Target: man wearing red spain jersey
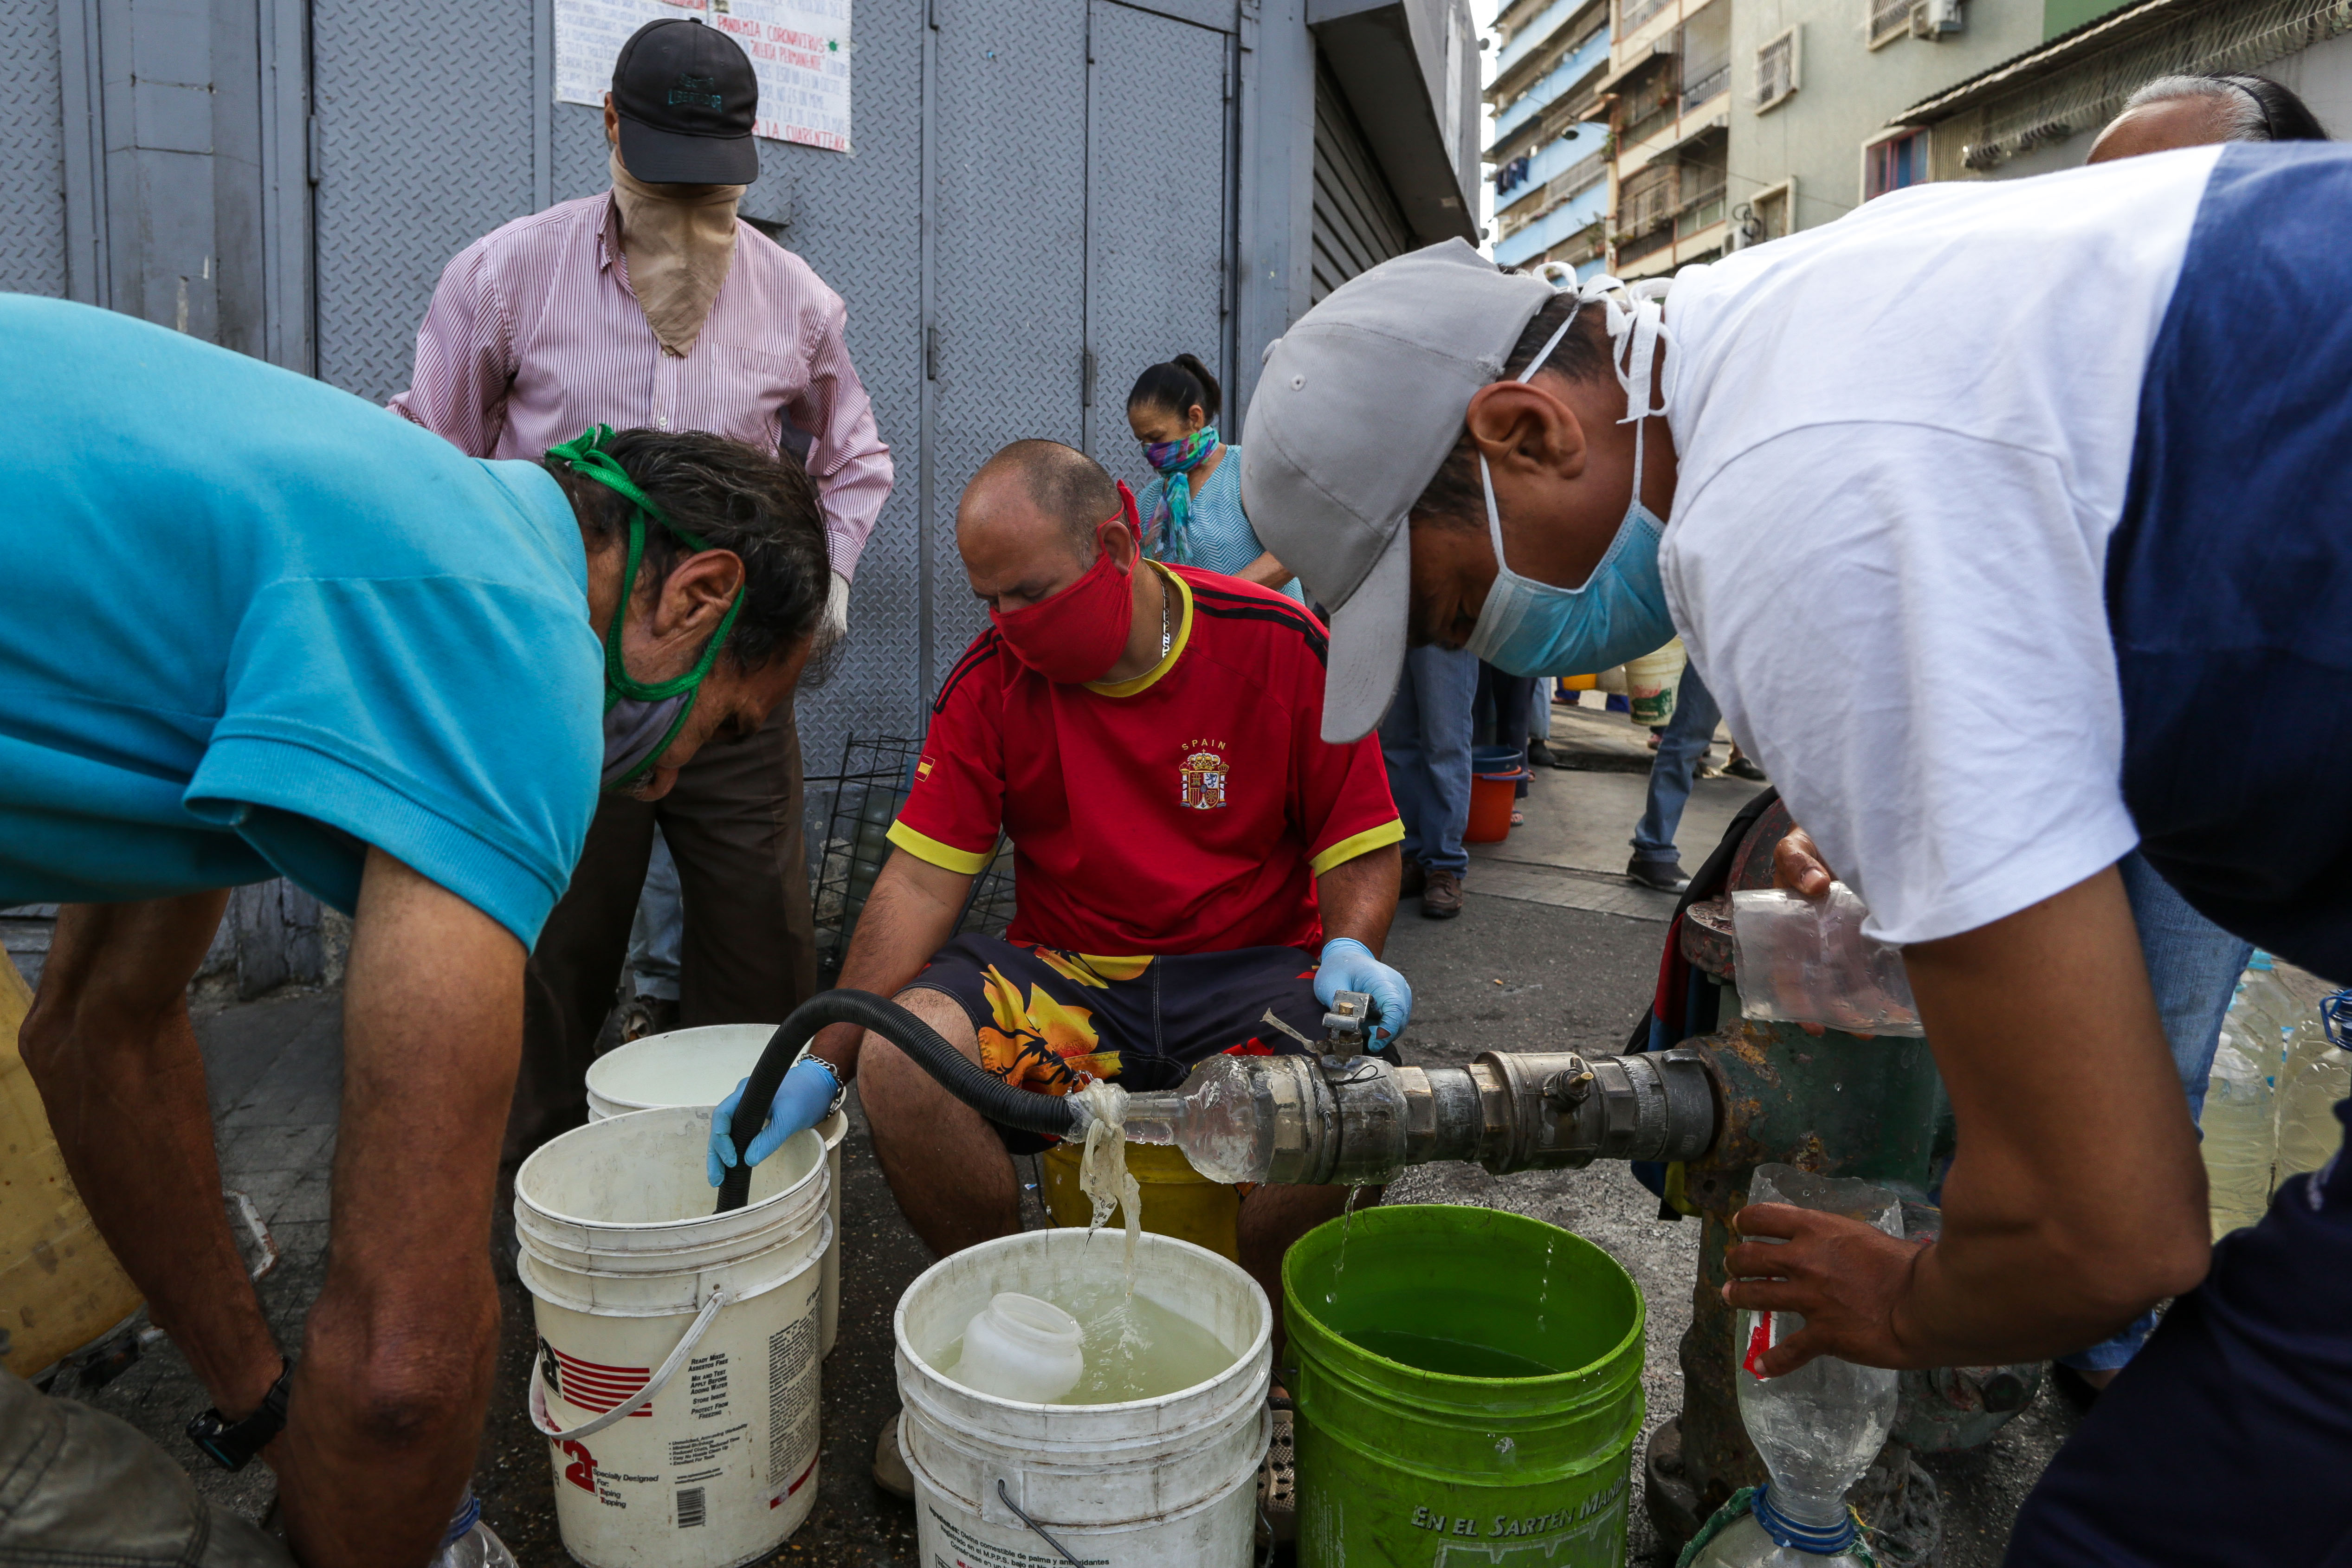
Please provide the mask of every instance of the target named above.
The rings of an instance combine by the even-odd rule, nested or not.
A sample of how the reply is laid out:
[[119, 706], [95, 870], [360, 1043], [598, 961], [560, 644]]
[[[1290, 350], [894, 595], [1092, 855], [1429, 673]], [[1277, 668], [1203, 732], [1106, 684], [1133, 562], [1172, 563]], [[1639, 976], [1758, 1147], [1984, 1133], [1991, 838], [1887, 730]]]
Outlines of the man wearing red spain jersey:
[[[1370, 992], [1384, 1041], [1406, 1027], [1411, 990], [1377, 956], [1397, 901], [1402, 831], [1375, 741], [1322, 741], [1325, 628], [1296, 601], [1233, 578], [1142, 559], [1132, 500], [1090, 457], [1054, 442], [1010, 445], [982, 467], [961, 499], [957, 539], [970, 582], [992, 621], [942, 682], [908, 800], [889, 834], [896, 847], [863, 909], [840, 984], [896, 998], [990, 1071], [1032, 1090], [1062, 1094], [1097, 1076], [1139, 1090], [1172, 1087], [1210, 1054], [1300, 1049], [1261, 1019], [1267, 1010], [1311, 1040], [1338, 990]], [[778, 1093], [770, 1124], [747, 1152], [754, 1162], [823, 1112], [838, 1080], [863, 1071], [862, 1099], [886, 1176], [914, 1228], [941, 1255], [1020, 1229], [1013, 1153], [1035, 1152], [1043, 1140], [985, 1122], [880, 1037], [842, 1025], [824, 1031]], [[1240, 1259], [1278, 1301], [1278, 1260], [1290, 1240], [1339, 1210], [1340, 1188], [1266, 1188], [1243, 1204]], [[954, 935], [972, 881], [994, 855], [1002, 833], [1013, 846], [1017, 912], [1004, 939]], [[730, 1103], [714, 1125], [713, 1180], [737, 1155], [725, 1134]]]

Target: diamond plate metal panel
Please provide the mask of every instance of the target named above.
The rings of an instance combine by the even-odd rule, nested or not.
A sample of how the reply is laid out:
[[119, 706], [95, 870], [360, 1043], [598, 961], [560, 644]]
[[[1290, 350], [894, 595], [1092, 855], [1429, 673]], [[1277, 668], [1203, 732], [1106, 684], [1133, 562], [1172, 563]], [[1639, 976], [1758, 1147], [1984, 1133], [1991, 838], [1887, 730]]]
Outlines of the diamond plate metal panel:
[[931, 646], [935, 671], [943, 675], [985, 620], [970, 593], [954, 545], [954, 507], [962, 487], [988, 455], [1016, 438], [1045, 437], [1077, 445], [1081, 439], [1087, 225], [1087, 0], [954, 0], [941, 8], [937, 69], [934, 319], [939, 340], [931, 461], [935, 504], [927, 532], [935, 572]]
[[313, 8], [313, 102], [321, 139], [322, 177], [316, 194], [319, 375], [331, 383], [379, 402], [408, 385], [415, 332], [444, 265], [465, 244], [533, 208], [532, 7], [530, 0], [316, 0]]
[[[1097, 361], [1094, 454], [1149, 505], [1144, 487], [1155, 482], [1124, 417], [1126, 395], [1145, 367], [1191, 351], [1225, 380], [1223, 304], [1231, 248], [1227, 235], [1227, 109], [1223, 88], [1229, 40], [1227, 35], [1110, 0], [1093, 0], [1088, 196], [1087, 340]], [[1240, 434], [1229, 421], [1223, 428], [1229, 438]]]
[[0, 0], [0, 290], [62, 297], [68, 288], [58, 0]]

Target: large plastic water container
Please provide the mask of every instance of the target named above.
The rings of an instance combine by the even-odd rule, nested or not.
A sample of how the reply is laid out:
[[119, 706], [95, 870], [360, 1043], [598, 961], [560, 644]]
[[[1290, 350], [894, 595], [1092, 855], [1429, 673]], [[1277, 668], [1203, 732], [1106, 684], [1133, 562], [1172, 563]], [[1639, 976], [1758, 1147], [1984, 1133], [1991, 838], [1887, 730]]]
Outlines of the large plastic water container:
[[1625, 1560], [1632, 1442], [1642, 1426], [1644, 1301], [1626, 1270], [1595, 1245], [1560, 1228], [1507, 1212], [1454, 1206], [1413, 1205], [1372, 1209], [1320, 1226], [1291, 1248], [1282, 1270], [1297, 1421], [1299, 1568], [1525, 1563], [1547, 1568], [1621, 1568]]
[[[719, 1025], [674, 1031], [647, 1037], [614, 1049], [593, 1063], [585, 1078], [591, 1121], [643, 1109], [677, 1105], [715, 1106], [750, 1073], [776, 1029], [770, 1025]], [[826, 1149], [833, 1237], [823, 1261], [821, 1354], [830, 1355], [836, 1342], [840, 1288], [842, 1143], [849, 1125], [845, 1109], [820, 1123], [814, 1130]]]
[[719, 1214], [705, 1173], [709, 1112], [679, 1106], [600, 1119], [552, 1140], [525, 1161], [515, 1179], [520, 1275], [532, 1295], [541, 1347], [529, 1394], [531, 1420], [551, 1443], [559, 1530], [567, 1552], [588, 1568], [736, 1568], [775, 1551], [814, 1506], [819, 1444], [819, 1307], [821, 1260], [831, 1237], [824, 1149], [813, 1132], [801, 1133], [755, 1169], [745, 1207]]
[[1265, 1294], [1240, 1267], [1192, 1244], [1145, 1232], [1136, 1249], [1135, 1292], [1192, 1321], [1241, 1354], [1209, 1380], [1160, 1397], [1104, 1405], [1046, 1405], [1000, 1398], [966, 1388], [927, 1359], [962, 1334], [966, 1324], [1001, 1291], [1049, 1295], [1083, 1270], [1118, 1271], [1122, 1246], [1107, 1233], [1093, 1244], [1084, 1230], [1050, 1229], [1002, 1238], [950, 1256], [919, 1276], [901, 1297], [895, 1316], [901, 1448], [915, 1482], [919, 1559], [925, 1565], [963, 1563], [1044, 1568], [1073, 1558], [1093, 1568], [1247, 1568], [1253, 1560], [1256, 1478], [1270, 1439], [1271, 1309]]

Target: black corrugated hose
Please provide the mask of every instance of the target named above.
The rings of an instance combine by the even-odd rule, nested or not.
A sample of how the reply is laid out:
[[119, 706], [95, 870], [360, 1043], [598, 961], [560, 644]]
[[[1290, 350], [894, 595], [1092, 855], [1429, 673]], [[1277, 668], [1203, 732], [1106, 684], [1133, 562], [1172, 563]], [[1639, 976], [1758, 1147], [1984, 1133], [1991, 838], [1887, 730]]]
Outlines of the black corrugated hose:
[[[992, 1122], [1041, 1134], [1066, 1137], [1076, 1124], [1077, 1110], [1068, 1099], [1016, 1089], [979, 1067], [920, 1019], [892, 1002], [864, 991], [838, 989], [821, 993], [797, 1008], [778, 1029], [763, 1051], [731, 1117], [730, 1134], [737, 1151], [746, 1151], [766, 1123], [772, 1100], [803, 1042], [828, 1025], [855, 1023], [894, 1042], [942, 1086]], [[747, 1202], [751, 1166], [738, 1162], [724, 1176], [715, 1213], [738, 1209]]]

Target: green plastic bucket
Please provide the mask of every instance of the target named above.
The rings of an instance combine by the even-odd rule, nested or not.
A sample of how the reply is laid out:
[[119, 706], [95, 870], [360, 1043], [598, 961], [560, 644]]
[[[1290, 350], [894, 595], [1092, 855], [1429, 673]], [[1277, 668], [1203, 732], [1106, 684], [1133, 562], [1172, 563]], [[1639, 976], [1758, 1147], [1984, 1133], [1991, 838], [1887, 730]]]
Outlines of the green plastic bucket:
[[1632, 1444], [1642, 1427], [1644, 1301], [1630, 1275], [1600, 1248], [1563, 1229], [1507, 1212], [1435, 1205], [1375, 1208], [1320, 1226], [1291, 1248], [1282, 1269], [1297, 1415], [1299, 1565], [1314, 1568], [1620, 1568], [1624, 1560]]

